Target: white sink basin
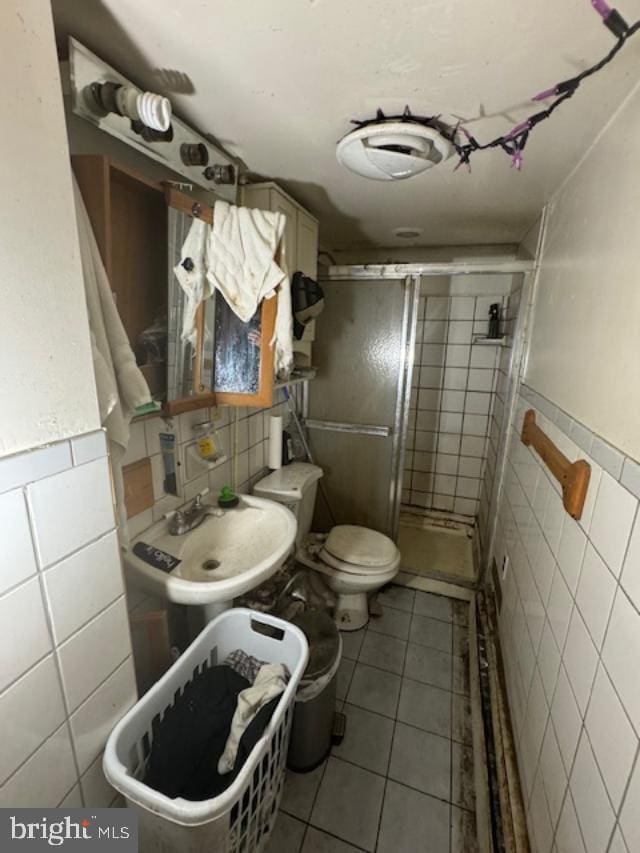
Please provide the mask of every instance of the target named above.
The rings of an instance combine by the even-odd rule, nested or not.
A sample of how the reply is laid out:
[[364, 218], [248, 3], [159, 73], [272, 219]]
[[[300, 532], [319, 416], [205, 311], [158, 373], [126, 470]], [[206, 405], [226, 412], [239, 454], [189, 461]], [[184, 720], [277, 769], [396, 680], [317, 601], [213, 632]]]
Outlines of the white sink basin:
[[[175, 603], [205, 606], [212, 615], [230, 605], [233, 599], [256, 587], [278, 570], [291, 549], [296, 535], [296, 518], [286, 507], [272, 501], [252, 496], [241, 496], [239, 506], [222, 512], [212, 505], [210, 509], [220, 515], [210, 515], [197, 527], [186, 534], [175, 536], [168, 533], [168, 523], [163, 520], [150, 527], [134, 540], [124, 556], [125, 569], [133, 583], [151, 593]], [[167, 570], [157, 567], [163, 563]]]

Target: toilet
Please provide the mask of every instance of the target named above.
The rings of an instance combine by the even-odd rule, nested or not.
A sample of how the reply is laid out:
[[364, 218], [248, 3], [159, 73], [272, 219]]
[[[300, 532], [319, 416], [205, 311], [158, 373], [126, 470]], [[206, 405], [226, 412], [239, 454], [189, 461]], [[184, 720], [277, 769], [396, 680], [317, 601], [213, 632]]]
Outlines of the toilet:
[[327, 534], [310, 533], [319, 479], [323, 473], [319, 467], [307, 463], [295, 462], [271, 473], [256, 483], [253, 490], [256, 495], [284, 504], [293, 512], [297, 519], [296, 558], [299, 563], [322, 574], [328, 586], [336, 593], [338, 598], [334, 619], [341, 630], [356, 630], [367, 624], [369, 617], [367, 593], [380, 588], [391, 581], [398, 572], [401, 553], [390, 538], [376, 531], [356, 525], [337, 525]]

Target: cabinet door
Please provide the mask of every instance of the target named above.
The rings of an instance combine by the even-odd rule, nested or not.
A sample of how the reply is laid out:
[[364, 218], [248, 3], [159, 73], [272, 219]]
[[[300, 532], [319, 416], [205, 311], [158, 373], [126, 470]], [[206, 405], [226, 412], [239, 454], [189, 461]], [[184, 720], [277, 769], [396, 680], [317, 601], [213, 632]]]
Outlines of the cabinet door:
[[[277, 302], [275, 298], [263, 300], [254, 317], [247, 323], [242, 323], [228, 307], [223, 297], [217, 292], [212, 300], [214, 307], [213, 327], [205, 334], [205, 303], [199, 307], [196, 317], [198, 332], [198, 344], [195, 355], [194, 374], [194, 385], [199, 398], [213, 397], [217, 404], [266, 408], [272, 405], [274, 377], [274, 351], [271, 345], [275, 324]], [[210, 225], [213, 221], [213, 209], [207, 205], [194, 203], [193, 199], [169, 187], [166, 191], [168, 205], [186, 217], [198, 216]], [[213, 386], [208, 393], [204, 393], [201, 383], [203, 378], [203, 362], [206, 358], [205, 347], [208, 338], [212, 350], [212, 372]], [[173, 268], [175, 261], [174, 257], [169, 265]], [[182, 407], [176, 411], [186, 411]]]
[[318, 222], [299, 208], [297, 214], [297, 257], [295, 269], [302, 271], [306, 276], [317, 279], [317, 272], [318, 232]]
[[297, 220], [298, 212], [296, 207], [287, 199], [276, 190], [272, 189], [270, 192], [270, 210], [274, 212], [280, 212], [286, 217], [285, 236], [285, 261], [287, 265], [287, 269], [290, 277], [298, 269], [297, 265]]

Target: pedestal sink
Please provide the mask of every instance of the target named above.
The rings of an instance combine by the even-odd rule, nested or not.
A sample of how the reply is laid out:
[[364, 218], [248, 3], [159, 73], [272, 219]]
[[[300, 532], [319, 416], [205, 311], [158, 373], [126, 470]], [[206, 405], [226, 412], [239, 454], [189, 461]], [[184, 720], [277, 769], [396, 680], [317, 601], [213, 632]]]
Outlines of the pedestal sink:
[[175, 603], [202, 606], [207, 621], [232, 605], [233, 599], [256, 587], [278, 570], [291, 550], [296, 534], [296, 518], [286, 507], [266, 499], [242, 495], [238, 507], [222, 511], [211, 505], [211, 512], [198, 527], [182, 535], [170, 535], [165, 519], [150, 527], [134, 540], [124, 555], [125, 570], [134, 584], [155, 595]]

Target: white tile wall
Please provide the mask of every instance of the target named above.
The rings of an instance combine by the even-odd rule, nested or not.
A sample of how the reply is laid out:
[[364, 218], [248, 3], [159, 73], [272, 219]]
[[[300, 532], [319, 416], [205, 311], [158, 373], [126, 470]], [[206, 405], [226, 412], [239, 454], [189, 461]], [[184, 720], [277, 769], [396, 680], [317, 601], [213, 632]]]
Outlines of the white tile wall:
[[31, 669], [10, 688], [0, 696], [0, 729], [2, 733], [3, 746], [0, 752], [0, 784], [4, 783], [11, 774], [31, 755], [36, 752], [41, 745], [65, 720], [65, 710], [54, 656], [50, 655], [40, 663]]
[[[537, 853], [634, 851], [640, 848], [640, 783], [638, 777], [640, 722], [640, 614], [637, 607], [640, 584], [640, 533], [636, 532], [639, 500], [559, 427], [561, 423], [585, 444], [589, 433], [575, 429], [571, 419], [557, 415], [553, 423], [545, 414], [555, 408], [525, 388], [510, 428], [503, 497], [499, 506], [494, 555], [498, 566], [508, 554], [511, 568], [503, 583], [499, 624], [507, 687], [531, 837]], [[535, 408], [538, 422], [571, 458], [586, 458], [593, 466], [584, 517], [577, 524], [564, 511], [555, 481], [535, 452], [521, 444], [519, 435], [525, 410]]]
[[[120, 566], [120, 555], [116, 531], [111, 532], [53, 566], [43, 573], [44, 588], [51, 615], [54, 638], [57, 643], [62, 643], [78, 629], [124, 593], [122, 573], [114, 568]], [[74, 607], [69, 607], [69, 601], [74, 601]]]
[[[493, 404], [498, 348], [472, 345], [472, 334], [487, 330], [488, 305], [492, 302], [504, 303], [504, 289], [495, 295], [469, 295], [448, 297], [428, 294], [421, 298], [416, 346], [409, 434], [403, 486], [404, 505], [450, 510], [472, 517], [477, 514], [480, 490], [488, 449], [487, 441], [489, 418]], [[429, 459], [417, 458], [415, 451], [429, 451]], [[478, 282], [474, 284], [480, 290], [486, 283]]]
[[35, 574], [37, 570], [35, 557], [33, 550], [25, 499], [22, 489], [16, 489], [0, 495], [0, 516], [2, 520], [3, 532], [2, 542], [3, 550], [3, 569], [0, 578], [0, 594], [20, 582]]
[[52, 647], [39, 580], [34, 578], [0, 597], [0, 629], [2, 633], [2, 642], [0, 642], [0, 691], [5, 688], [46, 655]]
[[84, 798], [85, 806], [93, 808], [105, 808], [110, 806], [118, 793], [110, 786], [105, 777], [102, 768], [102, 763], [103, 755], [101, 752], [81, 778], [81, 783], [82, 793]]
[[106, 441], [106, 436], [104, 430], [100, 430], [75, 438], [71, 440], [71, 446], [73, 461], [74, 465], [80, 465], [103, 457], [107, 454]]
[[91, 763], [102, 750], [112, 726], [136, 698], [130, 642], [104, 434], [99, 431], [29, 453], [0, 460], [0, 482], [11, 486], [0, 495], [0, 514], [10, 523], [3, 529], [5, 552], [9, 557], [0, 587], [0, 725], [3, 746], [0, 752], [0, 806], [55, 807], [63, 802], [70, 807], [110, 805], [108, 792]]
[[86, 771], [101, 752], [109, 734], [117, 722], [134, 703], [136, 698], [135, 676], [132, 658], [128, 657], [124, 662], [71, 716], [70, 723], [78, 768], [81, 774]]
[[[131, 652], [131, 645], [125, 599], [121, 597], [59, 647], [57, 651], [68, 710], [73, 711], [116, 669]], [[88, 659], [93, 663], [89, 669], [85, 664]]]
[[38, 749], [0, 788], [0, 807], [30, 806], [48, 808], [57, 806], [76, 782], [77, 775], [72, 746], [67, 725], [65, 722]]
[[108, 458], [104, 457], [43, 479], [27, 486], [27, 498], [30, 506], [38, 561], [41, 567], [48, 566], [112, 529], [114, 514]]
[[594, 686], [592, 696], [585, 722], [586, 730], [614, 809], [619, 808], [624, 792], [624, 786], [632, 769], [637, 739], [630, 721], [608, 675], [604, 666], [600, 663]]
[[71, 466], [71, 446], [67, 441], [55, 444], [6, 457], [0, 459], [0, 493], [7, 491], [67, 469]]
[[[128, 520], [129, 535], [133, 538], [168, 512], [175, 509], [207, 486], [215, 496], [224, 485], [231, 485], [239, 492], [249, 492], [256, 481], [266, 473], [269, 416], [277, 414], [288, 418], [288, 410], [282, 390], [274, 393], [274, 405], [269, 409], [236, 408], [225, 406], [184, 413], [171, 419], [159, 417], [148, 418], [132, 425], [132, 439], [125, 462], [132, 462], [147, 456], [151, 458], [154, 499], [154, 507]], [[204, 463], [189, 449], [194, 443], [193, 425], [211, 419], [220, 435], [226, 454], [225, 458], [215, 463]], [[181, 498], [164, 492], [164, 468], [160, 452], [159, 435], [164, 432], [172, 432], [176, 435], [177, 459], [184, 494]], [[235, 479], [232, 459], [236, 454]], [[236, 431], [236, 412], [238, 423]]]
[[635, 769], [632, 775], [624, 805], [620, 814], [620, 825], [624, 839], [630, 852], [640, 850], [640, 809], [637, 804], [640, 803], [640, 761], [636, 759]]
[[597, 767], [586, 732], [582, 731], [570, 782], [573, 800], [584, 843], [588, 853], [598, 853], [607, 849], [609, 839], [615, 823], [615, 814], [609, 801], [606, 788]]
[[591, 540], [616, 577], [619, 576], [638, 504], [637, 499], [607, 473], [603, 472], [598, 492], [589, 534]]
[[626, 596], [622, 588], [618, 589], [602, 654], [604, 664], [616, 687], [617, 691], [636, 730], [640, 732], [640, 678], [634, 677], [640, 658], [640, 615]]
[[636, 608], [640, 611], [640, 512], [636, 518], [624, 564], [621, 581], [622, 585]]

